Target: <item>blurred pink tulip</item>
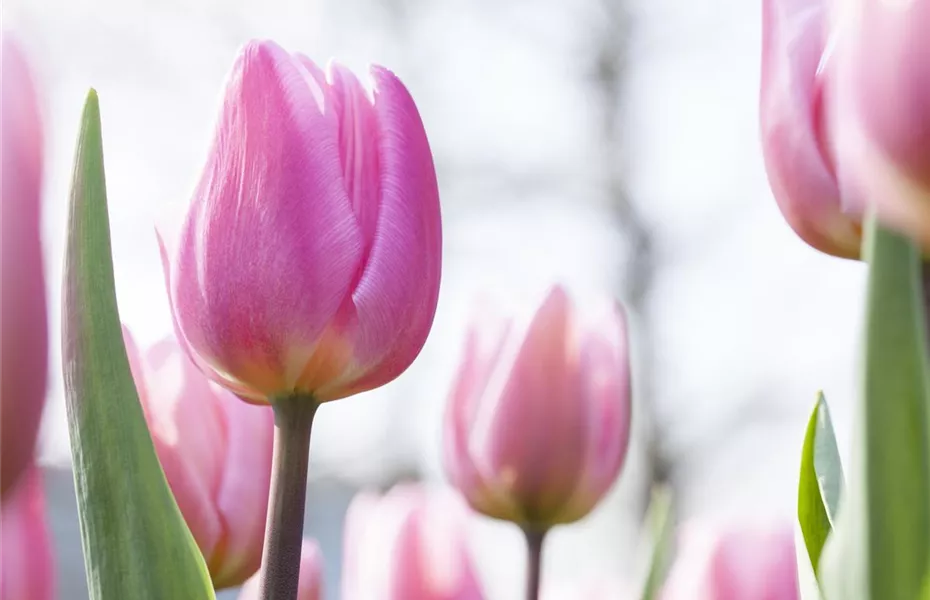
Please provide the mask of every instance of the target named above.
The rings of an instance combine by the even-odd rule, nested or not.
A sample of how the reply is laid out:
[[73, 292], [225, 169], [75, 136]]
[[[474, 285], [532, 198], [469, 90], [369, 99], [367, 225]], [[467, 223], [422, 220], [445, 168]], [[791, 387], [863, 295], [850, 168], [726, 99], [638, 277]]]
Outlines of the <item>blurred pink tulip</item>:
[[24, 472], [20, 484], [11, 493], [0, 509], [0, 596], [0, 600], [51, 600], [55, 598], [55, 574], [51, 540], [46, 519], [46, 513], [42, 478], [39, 469], [33, 465]]
[[[318, 546], [314, 541], [304, 540], [301, 553], [300, 571], [298, 589], [296, 600], [321, 600], [323, 596], [323, 559]], [[258, 573], [245, 583], [239, 595], [237, 600], [260, 600], [261, 596], [260, 579]]]
[[452, 492], [430, 490], [413, 484], [404, 484], [395, 487], [382, 497], [363, 492], [353, 500], [346, 517], [344, 568], [342, 600], [482, 600], [484, 596], [468, 553], [465, 526], [467, 515], [464, 506]]
[[830, 108], [827, 96], [827, 72], [821, 62], [826, 43], [826, 0], [763, 0], [763, 40], [760, 112], [761, 133], [767, 174], [775, 198], [786, 220], [803, 240], [821, 251], [841, 257], [854, 258], [859, 257], [861, 241], [860, 213], [843, 201], [834, 167], [834, 162], [828, 137]]
[[0, 125], [0, 205], [2, 212], [0, 219], [0, 315], [0, 444], [0, 497], [5, 498], [33, 459], [36, 438], [45, 401], [47, 361], [47, 317], [41, 241], [40, 236], [43, 138], [36, 93], [27, 63], [18, 46], [4, 35], [0, 55], [0, 114], [2, 118]]
[[272, 410], [244, 403], [206, 378], [188, 359], [173, 339], [165, 340], [153, 346], [143, 355], [135, 345], [128, 331], [124, 329], [126, 348], [146, 418], [161, 465], [182, 513], [207, 562], [215, 587], [222, 588], [239, 585], [260, 567], [269, 492], [274, 427]]
[[213, 145], [182, 230], [175, 257], [166, 260], [173, 311], [181, 340], [204, 371], [244, 399], [261, 403], [280, 395], [305, 394], [322, 403], [384, 385], [404, 371], [420, 352], [431, 326], [437, 302], [441, 259], [441, 224], [437, 182], [428, 141], [415, 104], [400, 80], [386, 68], [372, 67], [373, 95], [368, 94], [350, 70], [332, 63], [326, 74], [305, 56], [290, 54], [271, 41], [252, 41], [241, 50], [229, 77]]
[[497, 328], [477, 326], [472, 328], [446, 413], [444, 462], [448, 476], [476, 510], [490, 516], [512, 521], [532, 529], [545, 529], [556, 524], [573, 522], [587, 515], [610, 488], [622, 467], [627, 449], [631, 417], [630, 384], [625, 318], [618, 305], [608, 304], [589, 311], [577, 310], [560, 287], [553, 288], [524, 333], [508, 322]]
[[930, 249], [930, 39], [925, 31], [930, 19], [930, 0], [859, 0], [854, 2], [833, 2], [836, 72], [833, 95], [837, 103], [836, 149], [843, 168], [840, 179], [849, 179], [852, 186], [875, 207], [880, 219], [917, 239], [926, 249]]
[[661, 595], [662, 600], [800, 600], [793, 532], [791, 528], [714, 531], [698, 525], [692, 525], [684, 529], [680, 548]]

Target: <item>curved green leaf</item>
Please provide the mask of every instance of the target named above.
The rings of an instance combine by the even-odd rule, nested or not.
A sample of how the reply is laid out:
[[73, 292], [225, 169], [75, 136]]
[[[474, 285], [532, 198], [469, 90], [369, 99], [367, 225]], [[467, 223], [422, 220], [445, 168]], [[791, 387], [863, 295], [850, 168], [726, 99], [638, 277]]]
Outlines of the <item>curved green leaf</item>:
[[798, 493], [798, 520], [811, 566], [816, 573], [823, 547], [832, 528], [843, 483], [842, 469], [828, 408], [823, 394], [819, 392], [816, 404], [809, 421], [804, 441]]
[[834, 531], [822, 555], [821, 582], [829, 600], [911, 600], [919, 598], [930, 553], [930, 473], [928, 469], [927, 360], [925, 318], [920, 289], [920, 258], [913, 242], [870, 221], [867, 228], [866, 253], [870, 266], [869, 273], [863, 386], [859, 404], [851, 474]]
[[155, 453], [133, 380], [123, 342], [115, 295], [104, 172], [100, 115], [96, 92], [89, 91], [83, 113], [73, 175], [63, 293], [63, 364], [68, 418], [81, 532], [90, 597], [95, 600], [197, 600], [214, 598], [211, 582], [203, 559], [169, 489]]

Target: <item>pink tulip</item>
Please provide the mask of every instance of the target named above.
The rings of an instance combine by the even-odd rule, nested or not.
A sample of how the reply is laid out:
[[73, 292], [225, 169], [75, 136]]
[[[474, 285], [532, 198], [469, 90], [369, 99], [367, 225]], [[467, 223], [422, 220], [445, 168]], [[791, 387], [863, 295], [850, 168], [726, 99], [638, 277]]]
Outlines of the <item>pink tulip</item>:
[[0, 497], [4, 498], [32, 462], [37, 434], [45, 401], [47, 361], [47, 317], [41, 241], [40, 237], [42, 165], [42, 129], [34, 85], [25, 58], [16, 44], [4, 35], [0, 55], [0, 162], [0, 203], [2, 207], [0, 242], [0, 333], [0, 441]]
[[0, 509], [0, 586], [0, 600], [51, 600], [55, 598], [55, 574], [51, 541], [46, 520], [46, 513], [42, 478], [38, 468], [32, 465], [23, 473], [20, 484], [11, 493]]
[[468, 553], [465, 530], [466, 514], [464, 505], [450, 492], [431, 491], [413, 484], [395, 486], [383, 498], [363, 492], [353, 500], [346, 517], [344, 568], [342, 595], [343, 600], [482, 600], [484, 596]]
[[[323, 561], [321, 553], [316, 543], [310, 540], [304, 540], [302, 548], [298, 589], [296, 600], [319, 600], [323, 598]], [[256, 574], [245, 583], [239, 595], [237, 600], [261, 600], [260, 577]]]
[[470, 333], [446, 414], [444, 462], [448, 476], [476, 510], [492, 517], [510, 520], [530, 529], [543, 530], [555, 524], [574, 522], [588, 514], [613, 484], [624, 462], [629, 434], [631, 412], [625, 317], [619, 307], [612, 304], [584, 312], [575, 309], [564, 291], [558, 286], [551, 291], [523, 334], [512, 322], [498, 327], [474, 327]]
[[143, 355], [137, 348], [128, 332], [124, 330], [127, 351], [145, 415], [161, 465], [181, 511], [208, 565], [215, 587], [221, 588], [239, 585], [260, 567], [269, 492], [274, 425], [272, 410], [244, 403], [206, 378], [187, 358], [174, 340], [169, 339], [156, 344]]
[[242, 49], [229, 76], [213, 146], [181, 232], [179, 246], [169, 268], [171, 300], [179, 337], [202, 369], [215, 380], [249, 401], [262, 402], [283, 395], [310, 395], [320, 403], [378, 387], [398, 377], [417, 356], [429, 332], [436, 307], [440, 277], [441, 231], [437, 182], [427, 138], [415, 104], [400, 80], [386, 68], [371, 67], [374, 92], [370, 96], [350, 71], [333, 63], [326, 74], [305, 56], [289, 54], [271, 41], [252, 41]]
[[775, 198], [786, 220], [803, 240], [821, 251], [841, 257], [854, 258], [859, 256], [861, 241], [860, 213], [841, 197], [829, 138], [829, 116], [831, 109], [827, 92], [827, 71], [821, 63], [827, 38], [825, 0], [763, 0], [763, 41], [760, 113], [761, 131], [766, 169]]
[[854, 2], [833, 2], [836, 9], [832, 25], [836, 41], [837, 73], [834, 92], [840, 124], [835, 145], [851, 184], [875, 207], [880, 218], [921, 242], [925, 248], [930, 248], [930, 41], [925, 28], [930, 21], [930, 3], [926, 0], [858, 0]]
[[800, 600], [793, 533], [790, 528], [766, 530], [760, 529], [722, 532], [691, 525], [682, 537], [682, 543], [661, 595], [663, 600]]

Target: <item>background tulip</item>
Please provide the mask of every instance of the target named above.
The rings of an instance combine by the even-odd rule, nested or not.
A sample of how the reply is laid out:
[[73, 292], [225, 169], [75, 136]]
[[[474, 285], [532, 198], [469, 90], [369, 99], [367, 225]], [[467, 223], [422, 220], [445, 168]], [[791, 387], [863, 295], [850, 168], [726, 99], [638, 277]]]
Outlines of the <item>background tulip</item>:
[[373, 94], [369, 95], [349, 70], [332, 64], [326, 74], [305, 56], [291, 55], [271, 41], [252, 41], [242, 49], [229, 76], [214, 142], [184, 225], [169, 274], [173, 310], [181, 338], [205, 372], [242, 397], [261, 402], [280, 395], [310, 395], [320, 403], [384, 385], [405, 370], [421, 350], [433, 320], [440, 278], [441, 233], [438, 189], [428, 141], [415, 104], [400, 80], [387, 69], [372, 66]]
[[799, 594], [793, 530], [789, 527], [781, 529], [757, 529], [717, 531], [696, 525], [684, 529], [680, 548], [661, 596], [663, 600], [799, 600]]
[[861, 0], [854, 2], [834, 2], [835, 12], [832, 24], [836, 41], [837, 74], [834, 91], [838, 114], [836, 149], [846, 169], [843, 173], [876, 210], [880, 219], [917, 239], [926, 248], [930, 248], [930, 41], [926, 34], [926, 26], [930, 19], [930, 3], [925, 0], [894, 2], [883, 0]]
[[42, 478], [39, 469], [33, 465], [24, 472], [20, 483], [11, 493], [0, 509], [0, 520], [2, 524], [0, 531], [0, 600], [55, 600], [55, 574], [51, 541], [46, 520], [46, 513]]
[[861, 241], [859, 218], [852, 208], [844, 205], [835, 171], [828, 134], [829, 125], [826, 74], [820, 69], [827, 36], [827, 0], [763, 0], [763, 42], [760, 105], [761, 135], [767, 174], [775, 198], [786, 220], [802, 239], [815, 248], [836, 256], [854, 258], [859, 256]]
[[25, 59], [16, 43], [4, 35], [2, 42], [0, 77], [0, 161], [0, 209], [2, 213], [0, 220], [0, 323], [0, 474], [0, 496], [5, 497], [33, 459], [35, 443], [45, 401], [47, 361], [47, 327], [46, 302], [40, 234], [42, 166], [42, 130], [34, 85]]
[[[323, 596], [323, 559], [316, 542], [309, 540], [304, 540], [301, 551], [301, 557], [298, 592], [296, 600], [321, 600]], [[244, 585], [237, 600], [260, 600], [260, 583], [258, 575], [249, 579]]]
[[344, 567], [342, 595], [343, 600], [481, 600], [484, 596], [468, 553], [465, 526], [467, 515], [461, 502], [451, 493], [431, 490], [411, 484], [404, 484], [395, 487], [381, 498], [366, 492], [358, 495], [351, 504], [346, 518]]
[[586, 313], [576, 310], [564, 291], [557, 287], [551, 291], [524, 333], [512, 323], [489, 326], [476, 325], [471, 331], [446, 414], [444, 462], [448, 476], [476, 510], [493, 517], [510, 520], [533, 529], [545, 529], [555, 524], [572, 522], [588, 514], [617, 478], [626, 453], [631, 418], [629, 369], [624, 315], [613, 305]]
[[240, 585], [260, 567], [270, 481], [273, 431], [273, 414], [265, 408], [246, 404], [206, 379], [188, 359], [174, 340], [165, 340], [153, 346], [143, 355], [137, 348], [128, 332], [124, 330], [127, 351], [145, 415], [161, 465], [182, 513], [206, 560], [215, 586], [219, 588]]

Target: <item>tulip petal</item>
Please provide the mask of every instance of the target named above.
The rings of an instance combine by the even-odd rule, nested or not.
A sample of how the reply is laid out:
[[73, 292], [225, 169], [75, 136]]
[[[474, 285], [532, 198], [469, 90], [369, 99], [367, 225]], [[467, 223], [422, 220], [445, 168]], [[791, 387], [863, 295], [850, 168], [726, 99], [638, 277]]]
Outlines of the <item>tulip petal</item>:
[[45, 287], [41, 240], [42, 127], [34, 85], [25, 58], [15, 43], [4, 34], [2, 41], [0, 76], [0, 201], [2, 205], [0, 224], [0, 319], [2, 326], [0, 341], [0, 427], [0, 494], [5, 497], [31, 462], [45, 401], [48, 341]]
[[223, 478], [216, 498], [216, 507], [225, 526], [224, 548], [226, 554], [220, 558], [214, 576], [216, 586], [235, 585], [259, 569], [263, 542], [270, 484], [274, 429], [273, 412], [270, 407], [252, 405], [242, 402], [217, 386], [212, 390], [216, 404], [225, 417], [227, 441]]
[[354, 379], [349, 389], [323, 391], [322, 398], [330, 399], [368, 390], [391, 381], [407, 368], [420, 352], [432, 324], [438, 298], [441, 258], [441, 234], [438, 186], [430, 148], [420, 116], [408, 91], [395, 75], [383, 67], [372, 67], [372, 75], [375, 81], [374, 106], [377, 117], [378, 130], [381, 202], [367, 263], [351, 296], [359, 323], [354, 357], [363, 375]]
[[270, 41], [248, 43], [239, 56], [228, 81], [215, 141], [182, 231], [178, 255], [172, 272], [173, 304], [180, 327], [192, 349], [221, 374], [231, 374], [257, 395], [270, 396], [291, 391], [315, 344], [347, 294], [358, 269], [363, 241], [344, 185], [338, 150], [338, 129], [334, 111], [328, 110], [326, 94], [301, 62]]
[[763, 0], [763, 41], [760, 119], [766, 169], [773, 194], [785, 218], [802, 239], [815, 248], [838, 256], [852, 258], [858, 257], [861, 243], [861, 231], [857, 216], [844, 214], [839, 190], [824, 138], [828, 121], [824, 106], [824, 84], [819, 69], [825, 45], [825, 2], [816, 0]]
[[2, 523], [0, 531], [0, 598], [7, 600], [52, 600], [56, 597], [55, 588], [55, 575], [51, 539], [47, 521], [42, 476], [37, 466], [31, 465], [23, 474], [19, 483], [4, 502], [0, 512]]

